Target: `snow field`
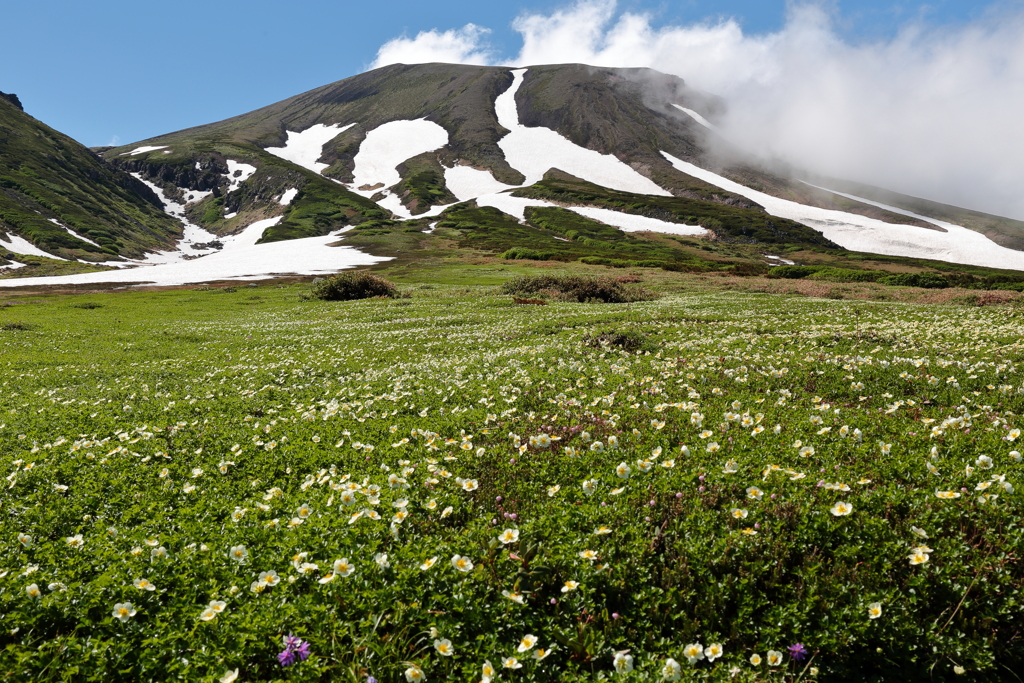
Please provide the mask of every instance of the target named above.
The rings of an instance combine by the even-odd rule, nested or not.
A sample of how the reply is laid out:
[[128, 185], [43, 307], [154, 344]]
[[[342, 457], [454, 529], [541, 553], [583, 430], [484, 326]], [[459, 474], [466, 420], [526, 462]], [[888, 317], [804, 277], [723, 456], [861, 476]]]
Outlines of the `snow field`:
[[5, 232], [0, 235], [0, 250], [22, 255], [31, 255], [49, 258], [63, 261], [67, 260], [48, 253], [40, 249], [33, 244], [22, 237], [14, 234]]
[[507, 185], [495, 179], [492, 173], [488, 170], [482, 170], [463, 165], [458, 165], [452, 168], [446, 168], [444, 173], [445, 183], [450, 192], [460, 201], [467, 201], [483, 195], [493, 194], [515, 188], [517, 186]]
[[500, 124], [511, 131], [498, 142], [508, 163], [526, 176], [526, 186], [540, 181], [545, 173], [553, 167], [580, 178], [615, 190], [661, 196], [672, 196], [668, 192], [612, 155], [606, 155], [577, 145], [553, 130], [541, 127], [525, 127], [520, 124], [515, 96], [522, 83], [526, 69], [513, 70], [514, 81], [508, 90], [496, 98], [495, 109]]
[[142, 154], [147, 152], [159, 150], [169, 147], [165, 145], [163, 146], [144, 146], [136, 148], [129, 152], [122, 153], [118, 156], [135, 155]]
[[[396, 167], [408, 159], [423, 153], [433, 151], [447, 145], [449, 138], [447, 131], [438, 124], [422, 119], [417, 120], [395, 121], [381, 125], [368, 133], [354, 158], [353, 189], [364, 196], [370, 196], [379, 191], [399, 183], [401, 179]], [[383, 186], [374, 190], [360, 190], [359, 187], [379, 185]]]
[[301, 132], [287, 131], [287, 140], [284, 147], [276, 148], [266, 148], [265, 151], [279, 157], [320, 174], [330, 165], [318, 162], [323, 152], [323, 146], [356, 124], [352, 123], [343, 127], [339, 124], [330, 125], [322, 124], [316, 124]]
[[283, 206], [288, 206], [294, 199], [298, 193], [298, 188], [292, 188], [285, 191], [282, 195], [278, 200], [279, 204]]
[[229, 171], [226, 177], [231, 184], [228, 193], [233, 192], [237, 189], [257, 171], [256, 167], [248, 164], [231, 160], [227, 160]]
[[701, 115], [695, 111], [673, 103], [672, 106], [687, 114], [698, 123], [707, 128], [713, 131], [718, 131], [717, 127], [712, 124]]
[[[741, 185], [716, 174], [662, 152], [664, 156], [677, 170], [757, 202], [771, 215], [790, 219], [818, 230], [829, 239], [847, 249], [863, 252], [906, 257], [933, 259], [956, 263], [1019, 270], [1024, 270], [1024, 253], [1002, 247], [981, 234], [960, 226], [924, 217], [919, 217], [946, 229], [945, 233], [909, 225], [897, 225], [855, 214], [803, 205], [792, 201], [774, 197]], [[901, 213], [907, 212], [871, 202], [866, 202]], [[851, 195], [844, 195], [859, 201], [866, 201]]]

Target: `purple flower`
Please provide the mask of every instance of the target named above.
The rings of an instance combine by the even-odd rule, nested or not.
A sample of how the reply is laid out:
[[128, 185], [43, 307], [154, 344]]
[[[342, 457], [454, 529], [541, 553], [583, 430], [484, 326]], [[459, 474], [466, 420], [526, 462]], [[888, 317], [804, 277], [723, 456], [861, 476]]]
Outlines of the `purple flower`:
[[289, 634], [283, 638], [285, 649], [277, 655], [282, 666], [290, 666], [297, 661], [303, 661], [307, 659], [309, 655], [309, 643]]
[[802, 661], [807, 658], [808, 652], [805, 646], [801, 643], [797, 643], [788, 647], [788, 652], [793, 659], [798, 662]]

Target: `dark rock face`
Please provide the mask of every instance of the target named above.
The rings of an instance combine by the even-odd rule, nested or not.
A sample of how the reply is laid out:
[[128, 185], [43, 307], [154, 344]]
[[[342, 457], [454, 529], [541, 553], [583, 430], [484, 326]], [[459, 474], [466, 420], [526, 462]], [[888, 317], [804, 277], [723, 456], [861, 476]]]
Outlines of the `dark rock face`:
[[20, 100], [16, 94], [10, 93], [11, 94], [0, 92], [0, 98], [1, 98], [9, 102], [19, 109], [20, 111], [24, 111], [24, 108]]
[[219, 197], [219, 185], [223, 183], [223, 175], [228, 173], [227, 165], [215, 159], [206, 159], [202, 169], [196, 169], [194, 165], [154, 163], [144, 159], [119, 160], [115, 159], [113, 163], [118, 167], [130, 173], [140, 173], [146, 177], [170, 183], [178, 187], [183, 187], [203, 191], [212, 190]]

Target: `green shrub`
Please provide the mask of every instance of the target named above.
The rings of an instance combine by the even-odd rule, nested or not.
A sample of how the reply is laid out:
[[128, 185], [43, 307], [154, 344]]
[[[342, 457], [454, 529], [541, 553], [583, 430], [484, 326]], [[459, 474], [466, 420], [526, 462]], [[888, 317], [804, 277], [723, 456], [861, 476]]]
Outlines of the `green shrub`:
[[773, 267], [768, 271], [768, 277], [774, 278], [793, 279], [801, 279], [807, 277], [825, 268], [818, 266], [806, 266], [785, 265]]
[[807, 279], [835, 282], [875, 282], [886, 273], [879, 271], [863, 270], [832, 267], [827, 267], [809, 275]]
[[948, 280], [944, 277], [940, 275], [932, 273], [901, 273], [886, 276], [879, 278], [877, 282], [884, 285], [928, 288], [946, 288], [950, 286]]
[[553, 252], [545, 251], [540, 251], [523, 247], [513, 247], [501, 254], [500, 258], [508, 260], [541, 260], [539, 261], [549, 260], [555, 255]]
[[572, 275], [562, 276], [540, 275], [542, 276], [519, 276], [504, 283], [501, 288], [502, 293], [513, 295], [543, 294], [554, 300], [586, 303], [625, 303], [655, 299], [657, 295], [641, 288], [630, 288], [610, 278]]
[[331, 301], [345, 301], [378, 297], [396, 298], [398, 294], [396, 286], [392, 283], [380, 277], [373, 275], [366, 271], [347, 271], [325, 278], [318, 278], [313, 281], [309, 294], [310, 298]]

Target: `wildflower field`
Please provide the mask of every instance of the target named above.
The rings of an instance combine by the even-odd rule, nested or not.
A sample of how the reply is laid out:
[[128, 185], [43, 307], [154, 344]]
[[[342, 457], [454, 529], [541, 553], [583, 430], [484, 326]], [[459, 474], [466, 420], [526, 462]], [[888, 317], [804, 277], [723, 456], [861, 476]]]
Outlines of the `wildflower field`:
[[10, 680], [294, 681], [1020, 680], [1024, 669], [1022, 530], [1020, 429], [1024, 424], [1024, 311], [1010, 306], [981, 308], [825, 300], [744, 293], [678, 293], [639, 303], [517, 305], [491, 288], [407, 288], [409, 298], [330, 303], [300, 300], [305, 285], [27, 297], [0, 310], [0, 675]]

